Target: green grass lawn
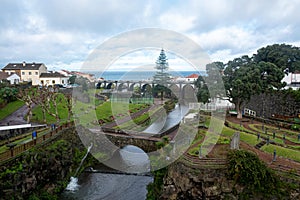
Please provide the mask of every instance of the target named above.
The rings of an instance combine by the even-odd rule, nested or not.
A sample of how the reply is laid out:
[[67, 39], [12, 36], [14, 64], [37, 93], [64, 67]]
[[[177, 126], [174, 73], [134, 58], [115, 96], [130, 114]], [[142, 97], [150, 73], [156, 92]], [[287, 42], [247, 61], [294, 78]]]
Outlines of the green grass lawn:
[[98, 106], [93, 105], [92, 101], [90, 104], [84, 103], [78, 101], [75, 106], [73, 110], [76, 119], [79, 119], [81, 124], [98, 124], [98, 120], [102, 120], [105, 124], [106, 123], [113, 121], [113, 117], [115, 119], [119, 119], [125, 117], [130, 116], [130, 113], [134, 113], [138, 111], [147, 107], [149, 106], [145, 104], [130, 104], [122, 102], [105, 102]]
[[7, 104], [4, 108], [1, 108], [0, 116], [0, 120], [4, 119], [5, 118], [17, 110], [24, 105], [26, 104], [22, 101], [18, 100], [15, 101], [11, 102]]
[[[297, 137], [298, 133], [290, 130], [284, 129], [278, 130], [278, 128], [271, 126], [268, 125], [264, 127], [268, 128], [267, 130], [267, 134], [264, 133], [266, 132], [261, 129], [261, 125], [255, 124], [251, 124], [250, 127], [258, 132], [259, 132], [263, 135], [261, 136], [270, 136], [270, 139], [275, 141], [276, 143], [283, 144], [283, 139], [282, 141], [283, 134], [286, 134], [286, 139], [295, 143], [299, 143], [300, 145], [300, 141], [298, 141]], [[276, 136], [274, 140], [273, 138], [273, 132], [277, 133], [276, 134], [275, 136]], [[281, 137], [282, 138], [277, 138], [277, 137]]]
[[[247, 133], [239, 131], [240, 133], [240, 137], [241, 141], [245, 142], [253, 146], [254, 146], [260, 141], [257, 141], [257, 136]], [[237, 132], [237, 131], [228, 127], [224, 127], [222, 131], [222, 135], [229, 137], [232, 137], [235, 132]]]
[[[58, 112], [60, 120], [60, 123], [63, 123], [67, 121], [68, 115], [68, 110], [66, 106], [66, 101], [64, 100], [58, 100], [57, 106], [58, 108]], [[32, 121], [36, 121], [42, 123], [43, 123], [43, 117], [42, 110], [41, 106], [38, 105], [33, 109], [32, 114], [33, 112]], [[47, 113], [46, 114], [46, 123], [50, 124], [51, 123], [55, 123], [56, 121], [55, 117]], [[52, 103], [51, 105], [51, 109], [49, 110], [53, 113], [55, 113], [55, 109]], [[61, 99], [63, 94], [60, 94], [59, 97]]]
[[295, 150], [290, 149], [275, 145], [270, 144], [268, 145], [264, 145], [261, 149], [266, 152], [273, 154], [275, 148], [278, 156], [281, 156], [290, 159], [300, 162], [300, 152]]
[[[113, 128], [117, 128], [127, 130], [139, 131], [143, 131], [146, 127], [150, 125], [157, 120], [159, 115], [160, 115], [159, 111], [163, 108], [163, 106], [159, 106], [161, 107], [158, 107], [135, 118], [134, 119], [119, 125]], [[149, 119], [145, 124], [144, 122], [148, 119]]]

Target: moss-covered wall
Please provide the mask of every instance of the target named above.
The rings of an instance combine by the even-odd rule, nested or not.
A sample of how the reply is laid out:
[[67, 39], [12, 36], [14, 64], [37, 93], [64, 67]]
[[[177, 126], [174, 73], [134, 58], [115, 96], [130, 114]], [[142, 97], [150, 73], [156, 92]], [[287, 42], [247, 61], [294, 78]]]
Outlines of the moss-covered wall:
[[[34, 148], [29, 151], [24, 153], [16, 158], [0, 165], [0, 195], [1, 199], [55, 199], [57, 198], [56, 194], [60, 193], [65, 187], [69, 181], [70, 177], [74, 174], [82, 158], [86, 154], [86, 149], [81, 142], [79, 137], [77, 135], [75, 128], [70, 128], [65, 130], [54, 140], [42, 146]], [[85, 165], [89, 165], [91, 162], [95, 162], [92, 156], [88, 156], [87, 160], [85, 161]]]

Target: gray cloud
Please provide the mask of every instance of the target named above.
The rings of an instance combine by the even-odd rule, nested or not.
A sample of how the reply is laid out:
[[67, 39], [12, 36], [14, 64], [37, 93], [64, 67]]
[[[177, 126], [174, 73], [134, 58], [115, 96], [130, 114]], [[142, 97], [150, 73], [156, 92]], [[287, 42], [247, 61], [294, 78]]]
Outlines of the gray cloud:
[[[26, 1], [2, 0], [0, 8], [0, 65], [3, 66], [10, 62], [34, 61], [44, 62], [48, 65], [53, 66], [57, 63], [69, 65], [84, 61], [90, 52], [108, 38], [122, 32], [137, 28], [152, 27], [164, 28], [180, 32], [192, 38], [216, 60], [220, 59], [225, 61], [239, 55], [248, 54], [267, 44], [284, 43], [300, 44], [300, 13], [297, 9], [300, 5], [300, 1], [296, 0], [285, 1], [279, 0], [255, 0], [249, 1], [219, 0], [201, 1], [197, 0], [183, 1], [163, 1], [155, 0], [141, 1], [137, 0], [125, 1], [101, 0], [76, 1], [68, 0], [64, 1], [56, 0], [44, 2], [38, 0]], [[163, 47], [164, 40], [160, 43]]]

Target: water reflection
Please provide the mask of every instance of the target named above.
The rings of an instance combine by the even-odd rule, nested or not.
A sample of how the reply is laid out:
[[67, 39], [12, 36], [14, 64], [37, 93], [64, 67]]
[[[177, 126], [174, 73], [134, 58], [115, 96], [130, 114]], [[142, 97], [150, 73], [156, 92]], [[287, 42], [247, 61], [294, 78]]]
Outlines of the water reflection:
[[78, 190], [73, 192], [67, 191], [62, 195], [60, 199], [69, 200], [73, 199], [76, 200], [122, 200], [141, 200], [146, 199], [147, 191], [146, 187], [149, 183], [153, 181], [153, 178], [148, 176], [121, 175], [116, 174], [87, 173], [80, 175], [79, 182], [79, 186]]

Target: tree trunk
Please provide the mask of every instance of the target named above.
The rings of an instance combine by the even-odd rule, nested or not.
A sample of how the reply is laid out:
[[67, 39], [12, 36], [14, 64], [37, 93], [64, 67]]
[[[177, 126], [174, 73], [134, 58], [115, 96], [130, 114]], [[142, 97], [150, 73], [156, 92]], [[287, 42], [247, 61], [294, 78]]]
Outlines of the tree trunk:
[[43, 118], [43, 122], [46, 123], [46, 112], [44, 108], [42, 108]]
[[242, 110], [240, 101], [239, 100], [237, 104], [236, 104], [237, 118], [238, 119], [242, 119]]
[[30, 122], [32, 115], [32, 110], [31, 103], [28, 104], [28, 110], [29, 108], [27, 116], [27, 123], [31, 123]]

